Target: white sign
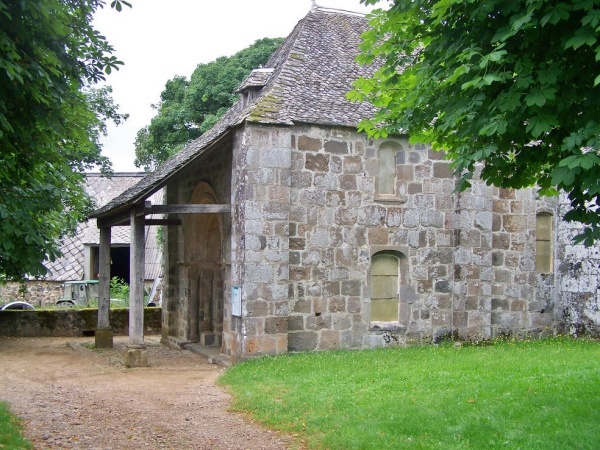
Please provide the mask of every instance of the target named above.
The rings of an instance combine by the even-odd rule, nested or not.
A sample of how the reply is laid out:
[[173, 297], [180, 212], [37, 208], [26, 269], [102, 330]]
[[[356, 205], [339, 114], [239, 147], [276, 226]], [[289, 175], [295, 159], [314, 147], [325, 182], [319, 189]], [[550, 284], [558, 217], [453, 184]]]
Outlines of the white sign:
[[239, 286], [233, 286], [232, 289], [232, 315], [234, 316], [241, 317], [242, 315], [241, 289]]

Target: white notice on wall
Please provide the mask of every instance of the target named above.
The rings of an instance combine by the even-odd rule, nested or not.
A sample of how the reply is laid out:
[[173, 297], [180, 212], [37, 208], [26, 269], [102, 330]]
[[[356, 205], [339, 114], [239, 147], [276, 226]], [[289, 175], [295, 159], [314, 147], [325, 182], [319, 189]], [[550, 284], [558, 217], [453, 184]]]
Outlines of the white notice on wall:
[[232, 289], [232, 315], [234, 316], [241, 317], [242, 315], [241, 292], [241, 288], [238, 286], [233, 286]]

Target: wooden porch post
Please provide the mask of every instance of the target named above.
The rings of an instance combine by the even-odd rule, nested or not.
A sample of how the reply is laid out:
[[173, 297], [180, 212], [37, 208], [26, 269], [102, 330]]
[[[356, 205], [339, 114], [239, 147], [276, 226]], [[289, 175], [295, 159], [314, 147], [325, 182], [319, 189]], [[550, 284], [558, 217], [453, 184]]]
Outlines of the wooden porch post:
[[132, 208], [130, 218], [131, 233], [130, 278], [129, 332], [129, 336], [128, 349], [125, 356], [125, 363], [127, 367], [143, 366], [147, 366], [147, 355], [145, 349], [143, 332], [144, 324], [144, 296], [145, 242], [145, 220], [143, 215], [138, 215], [137, 210]]
[[109, 315], [110, 307], [110, 258], [111, 236], [111, 227], [101, 226], [100, 231], [99, 256], [99, 275], [98, 310], [97, 328], [95, 332], [95, 346], [98, 348], [113, 348], [113, 333], [110, 327]]

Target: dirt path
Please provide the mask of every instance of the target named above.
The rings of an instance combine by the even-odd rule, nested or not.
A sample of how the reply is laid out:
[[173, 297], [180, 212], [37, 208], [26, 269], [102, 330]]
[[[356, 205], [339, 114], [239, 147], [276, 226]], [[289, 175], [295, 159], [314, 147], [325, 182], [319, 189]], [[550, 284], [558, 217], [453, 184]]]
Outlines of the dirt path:
[[100, 354], [79, 346], [76, 352], [66, 342], [93, 343], [93, 338], [0, 338], [0, 400], [9, 402], [13, 412], [23, 418], [26, 424], [26, 437], [39, 449], [69, 448], [74, 449], [285, 449], [287, 440], [227, 410], [231, 399], [223, 390], [215, 386], [215, 380], [223, 369], [208, 363], [206, 359], [186, 351], [170, 350], [160, 345], [157, 337], [147, 337], [150, 368], [124, 369], [121, 365], [121, 353], [127, 338], [115, 338], [115, 349]]

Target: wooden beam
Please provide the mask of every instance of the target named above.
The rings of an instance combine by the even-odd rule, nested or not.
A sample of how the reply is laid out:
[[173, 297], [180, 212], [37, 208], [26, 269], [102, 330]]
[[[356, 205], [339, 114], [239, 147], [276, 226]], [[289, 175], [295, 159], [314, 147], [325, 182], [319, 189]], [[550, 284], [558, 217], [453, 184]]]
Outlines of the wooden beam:
[[97, 328], [101, 329], [110, 327], [109, 316], [110, 294], [110, 258], [111, 236], [111, 227], [102, 227], [100, 230], [99, 257], [99, 276], [98, 309], [98, 315]]
[[183, 223], [181, 219], [146, 219], [145, 221], [145, 225], [150, 226], [171, 226], [169, 225], [179, 226]]
[[131, 226], [130, 230], [131, 234], [130, 247], [130, 295], [129, 318], [129, 348], [144, 348], [144, 319], [143, 315], [144, 311], [144, 293], [145, 259], [145, 223], [143, 216], [138, 216], [136, 209], [131, 209]]
[[115, 215], [104, 218], [97, 218], [97, 224], [98, 228], [109, 227], [116, 226], [129, 225], [130, 221], [130, 211], [126, 210]]
[[182, 204], [180, 205], [152, 205], [145, 210], [146, 214], [195, 214], [218, 213], [231, 213], [231, 205], [225, 204]]

